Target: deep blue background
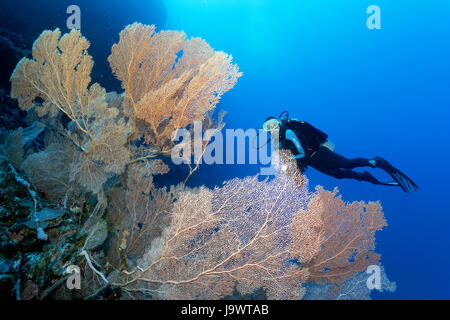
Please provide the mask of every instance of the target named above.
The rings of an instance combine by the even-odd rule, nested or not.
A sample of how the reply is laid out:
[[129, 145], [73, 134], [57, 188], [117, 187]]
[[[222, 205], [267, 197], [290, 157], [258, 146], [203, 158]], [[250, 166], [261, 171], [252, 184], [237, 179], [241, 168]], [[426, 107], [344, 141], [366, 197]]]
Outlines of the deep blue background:
[[[355, 181], [335, 180], [311, 169], [307, 172], [312, 188], [319, 183], [329, 189], [338, 186], [346, 201], [365, 200], [381, 200], [389, 226], [377, 234], [377, 252], [382, 255], [382, 262], [390, 279], [397, 282], [397, 291], [392, 294], [374, 294], [375, 298], [398, 299], [450, 299], [449, 214], [449, 192], [445, 189], [450, 176], [448, 167], [450, 98], [450, 1], [444, 0], [370, 0], [311, 0], [287, 1], [239, 0], [93, 1], [41, 1], [56, 4], [44, 7], [38, 16], [32, 2], [24, 1], [29, 7], [21, 7], [23, 17], [29, 18], [29, 24], [10, 23], [7, 27], [38, 35], [45, 28], [59, 27], [65, 32], [65, 9], [68, 4], [80, 4], [82, 11], [82, 32], [92, 43], [91, 51], [96, 61], [94, 79], [110, 90], [120, 90], [119, 84], [111, 75], [105, 60], [122, 27], [137, 20], [146, 24], [156, 23], [159, 29], [184, 30], [188, 36], [202, 37], [216, 49], [232, 54], [244, 75], [233, 89], [224, 96], [218, 108], [227, 110], [227, 128], [259, 128], [267, 115], [277, 115], [286, 108], [292, 116], [309, 122], [328, 133], [338, 152], [349, 157], [363, 156], [367, 157], [382, 156], [413, 178], [421, 188], [415, 194], [405, 194], [399, 189], [381, 187]], [[255, 166], [223, 166], [203, 167], [189, 183], [214, 185], [235, 176], [254, 175], [260, 168]], [[367, 7], [373, 3], [381, 7], [382, 30], [367, 30]], [[27, 16], [27, 9], [34, 13], [33, 19]]]

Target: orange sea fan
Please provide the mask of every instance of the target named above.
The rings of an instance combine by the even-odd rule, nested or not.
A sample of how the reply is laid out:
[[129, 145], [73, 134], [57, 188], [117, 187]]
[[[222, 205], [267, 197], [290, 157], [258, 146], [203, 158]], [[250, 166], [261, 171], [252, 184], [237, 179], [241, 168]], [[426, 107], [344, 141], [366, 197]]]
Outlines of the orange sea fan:
[[236, 64], [231, 64], [232, 57], [223, 52], [216, 52], [203, 40], [199, 38], [186, 39], [184, 32], [174, 31], [155, 31], [155, 26], [151, 26], [135, 23], [126, 27], [120, 34], [120, 42], [113, 46], [111, 55], [108, 59], [114, 74], [122, 82], [122, 86], [131, 102], [134, 110], [135, 130], [137, 134], [136, 120], [144, 121], [150, 131], [146, 133], [146, 140], [162, 150], [171, 149], [171, 136], [174, 130], [186, 127], [195, 121], [204, 119], [206, 113], [214, 109], [223, 93], [232, 88], [241, 75]]
[[347, 204], [337, 195], [338, 191], [337, 188], [332, 192], [324, 190], [322, 187], [317, 187], [317, 193], [310, 206], [316, 206], [320, 208], [321, 214], [322, 226], [320, 232], [321, 250], [311, 261], [307, 266], [312, 280], [321, 283], [329, 281], [334, 282], [341, 282], [348, 279], [358, 272], [364, 271], [370, 265], [378, 264], [379, 255], [373, 252], [375, 245], [375, 232], [380, 230], [387, 225], [379, 202], [372, 202], [366, 203], [362, 201]]

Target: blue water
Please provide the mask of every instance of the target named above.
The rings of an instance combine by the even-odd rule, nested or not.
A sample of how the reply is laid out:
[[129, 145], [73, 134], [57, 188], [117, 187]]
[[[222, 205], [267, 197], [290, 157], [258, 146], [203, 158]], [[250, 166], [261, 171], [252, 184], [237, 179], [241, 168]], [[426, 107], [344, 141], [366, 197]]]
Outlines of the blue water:
[[[307, 121], [329, 134], [330, 138], [336, 145], [336, 151], [348, 157], [365, 157], [382, 156], [411, 177], [421, 187], [417, 193], [407, 194], [396, 188], [389, 188], [348, 180], [335, 180], [311, 169], [307, 173], [312, 187], [319, 184], [331, 189], [338, 186], [346, 201], [365, 200], [381, 200], [389, 226], [377, 234], [377, 249], [389, 278], [397, 283], [397, 291], [393, 293], [373, 294], [373, 298], [392, 299], [450, 299], [449, 193], [446, 189], [450, 176], [448, 168], [450, 125], [450, 2], [446, 0], [411, 1], [389, 0], [340, 0], [265, 1], [261, 0], [182, 0], [118, 2], [102, 0], [93, 5], [91, 1], [70, 1], [70, 5], [80, 3], [82, 10], [82, 33], [93, 42], [91, 52], [96, 62], [94, 79], [109, 89], [121, 90], [118, 82], [112, 77], [105, 61], [111, 46], [118, 38], [118, 33], [126, 24], [138, 21], [149, 24], [156, 23], [159, 29], [184, 30], [188, 36], [203, 37], [213, 48], [232, 54], [244, 75], [233, 89], [225, 94], [218, 108], [227, 110], [227, 128], [260, 128], [265, 118], [287, 109], [292, 117]], [[189, 183], [214, 185], [234, 176], [252, 175], [260, 171], [257, 165], [203, 167]], [[370, 30], [366, 27], [367, 7], [374, 4], [381, 8], [381, 30]], [[45, 28], [59, 27], [65, 32], [65, 11], [59, 17], [49, 16], [35, 25], [37, 35]], [[54, 6], [65, 9], [66, 1], [62, 1]]]

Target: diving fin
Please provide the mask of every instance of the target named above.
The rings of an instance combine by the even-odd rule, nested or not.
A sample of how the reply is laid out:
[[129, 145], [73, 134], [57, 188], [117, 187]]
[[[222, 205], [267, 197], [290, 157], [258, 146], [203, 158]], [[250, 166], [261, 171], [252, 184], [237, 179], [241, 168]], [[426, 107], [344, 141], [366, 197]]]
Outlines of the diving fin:
[[401, 186], [395, 181], [390, 181], [386, 183], [386, 185], [393, 186]]
[[407, 193], [411, 193], [418, 190], [419, 188], [411, 179], [402, 172], [391, 165], [389, 162], [382, 158], [378, 157], [375, 158], [377, 168], [380, 168], [387, 172], [398, 184], [403, 190], [403, 191]]
[[374, 184], [388, 186], [400, 186], [396, 181], [382, 182], [380, 181], [367, 171], [364, 171], [363, 174], [365, 176], [365, 180], [370, 182]]
[[405, 192], [410, 193], [411, 193], [418, 190], [419, 188], [411, 179], [401, 172], [402, 171], [397, 170], [391, 174], [391, 175], [397, 183], [398, 182], [401, 187]]

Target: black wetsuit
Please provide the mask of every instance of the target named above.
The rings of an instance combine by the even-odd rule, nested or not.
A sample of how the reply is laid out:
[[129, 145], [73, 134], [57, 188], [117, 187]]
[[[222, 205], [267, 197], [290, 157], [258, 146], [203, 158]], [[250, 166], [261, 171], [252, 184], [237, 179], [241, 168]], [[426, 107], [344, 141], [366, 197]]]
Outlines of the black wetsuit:
[[308, 161], [308, 165], [323, 173], [339, 179], [349, 178], [361, 181], [366, 181], [377, 184], [383, 184], [370, 174], [367, 172], [358, 172], [351, 170], [360, 167], [375, 167], [369, 163], [369, 159], [363, 158], [358, 158], [348, 159], [323, 146], [321, 146], [313, 156]]
[[[298, 167], [303, 173], [309, 165], [310, 166], [323, 173], [339, 179], [347, 178], [362, 181], [367, 181], [376, 184], [384, 184], [378, 180], [368, 172], [358, 172], [351, 170], [360, 167], [374, 167], [369, 161], [369, 159], [361, 158], [348, 159], [334, 152], [321, 144], [327, 141], [328, 135], [317, 129], [308, 123], [303, 121], [291, 120], [282, 122], [280, 129], [280, 148], [291, 150], [295, 159], [303, 151], [304, 156], [296, 159]], [[303, 150], [299, 151], [298, 142], [296, 147], [295, 137], [297, 137]]]

